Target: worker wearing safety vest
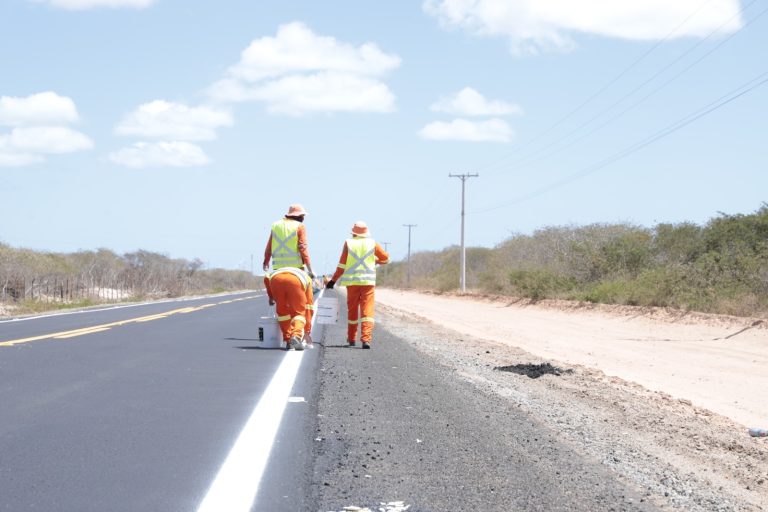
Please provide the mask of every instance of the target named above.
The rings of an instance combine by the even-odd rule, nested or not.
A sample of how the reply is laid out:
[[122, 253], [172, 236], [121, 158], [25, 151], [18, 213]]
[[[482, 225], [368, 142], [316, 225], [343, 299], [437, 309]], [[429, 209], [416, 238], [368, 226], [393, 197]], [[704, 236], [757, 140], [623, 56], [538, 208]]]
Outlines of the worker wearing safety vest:
[[330, 281], [326, 284], [326, 288], [333, 288], [336, 282], [341, 278], [340, 285], [347, 286], [348, 327], [347, 341], [350, 346], [356, 346], [358, 324], [361, 328], [361, 340], [363, 349], [370, 349], [374, 324], [374, 291], [376, 280], [376, 265], [382, 265], [389, 262], [389, 255], [370, 237], [367, 225], [362, 221], [357, 221], [352, 228], [352, 238], [345, 241], [337, 270]]
[[307, 273], [300, 269], [293, 267], [284, 267], [269, 274], [265, 277], [264, 282], [270, 305], [276, 304], [277, 316], [286, 350], [304, 350], [303, 341], [312, 344], [311, 333], [312, 317], [314, 309], [312, 279]]
[[266, 246], [263, 264], [263, 268], [265, 272], [269, 271], [270, 258], [274, 270], [290, 267], [302, 269], [305, 267], [311, 278], [314, 278], [307, 245], [306, 229], [303, 223], [306, 212], [300, 204], [292, 204], [284, 218], [272, 223], [270, 235]]

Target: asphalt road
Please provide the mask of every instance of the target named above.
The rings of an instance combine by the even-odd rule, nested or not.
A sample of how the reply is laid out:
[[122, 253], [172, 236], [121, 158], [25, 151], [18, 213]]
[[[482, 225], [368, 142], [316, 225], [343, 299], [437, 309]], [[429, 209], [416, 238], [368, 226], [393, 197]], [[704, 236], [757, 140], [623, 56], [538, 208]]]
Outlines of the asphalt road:
[[[0, 323], [0, 511], [195, 511], [252, 411], [287, 352], [263, 349], [257, 339], [257, 319], [266, 313], [266, 299], [262, 294], [252, 293], [87, 312]], [[259, 492], [259, 510], [282, 510], [269, 505], [278, 501], [283, 510], [306, 510], [309, 491], [292, 477], [294, 467], [309, 467], [314, 414], [309, 407], [315, 387], [319, 350], [304, 351], [298, 380], [292, 392], [306, 394], [307, 403], [289, 403], [271, 457], [277, 462], [268, 466]], [[22, 340], [8, 347], [8, 340]]]
[[[346, 347], [345, 321], [321, 331], [316, 325], [316, 348], [297, 353], [263, 349], [257, 339], [257, 319], [267, 311], [266, 298], [252, 293], [63, 315], [0, 323], [0, 511], [197, 511], [246, 424], [268, 423], [269, 418], [253, 417], [256, 405], [265, 401], [273, 378], [290, 358], [300, 357], [297, 380], [280, 400], [288, 402], [251, 510], [261, 512], [340, 511], [351, 505], [379, 510], [380, 504], [402, 501], [410, 512], [545, 510], [654, 510], [637, 491], [620, 482], [607, 469], [559, 441], [555, 432], [535, 422], [507, 401], [491, 398], [420, 353], [383, 324], [377, 325], [372, 351]], [[259, 483], [247, 470], [245, 481]], [[438, 339], [419, 341], [440, 344]]]

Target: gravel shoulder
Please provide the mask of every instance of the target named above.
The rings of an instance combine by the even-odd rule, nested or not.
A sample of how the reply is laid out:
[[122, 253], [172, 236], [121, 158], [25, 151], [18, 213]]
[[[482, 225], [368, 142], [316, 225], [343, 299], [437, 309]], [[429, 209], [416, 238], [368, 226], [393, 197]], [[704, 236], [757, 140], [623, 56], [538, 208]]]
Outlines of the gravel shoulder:
[[450, 296], [380, 288], [376, 291], [378, 303], [414, 313], [441, 326], [469, 335], [494, 341], [522, 349], [539, 357], [587, 367], [693, 403], [748, 427], [768, 428], [768, 394], [760, 392], [768, 387], [768, 320], [680, 312], [668, 309], [597, 305], [562, 301], [543, 301], [535, 303], [499, 297]]
[[[748, 437], [743, 426], [726, 417], [661, 391], [655, 391], [591, 367], [533, 354], [509, 343], [467, 334], [424, 319], [424, 307], [408, 306], [411, 312], [379, 304], [377, 312], [378, 326], [394, 332], [428, 364], [451, 372], [455, 381], [473, 386], [478, 404], [494, 403], [526, 415], [546, 437], [569, 446], [583, 457], [594, 461], [616, 478], [639, 491], [645, 501], [668, 510], [714, 511], [751, 511], [768, 510], [768, 444], [765, 439]], [[741, 385], [756, 394], [761, 388], [742, 378]], [[461, 316], [452, 309], [454, 323], [461, 324]], [[473, 324], [466, 324], [463, 330], [476, 331]], [[549, 370], [537, 377], [536, 369]], [[724, 320], [726, 331], [734, 326]], [[459, 299], [464, 307], [468, 301]]]
[[654, 511], [660, 508], [649, 499], [646, 489], [620, 477], [611, 467], [563, 439], [561, 431], [549, 427], [550, 419], [535, 417], [522, 400], [513, 400], [492, 383], [468, 377], [466, 365], [434, 355], [456, 334], [422, 327], [422, 323], [378, 310], [373, 349], [347, 347], [344, 321], [324, 333], [312, 480], [317, 511], [374, 510], [421, 512], [588, 511]]

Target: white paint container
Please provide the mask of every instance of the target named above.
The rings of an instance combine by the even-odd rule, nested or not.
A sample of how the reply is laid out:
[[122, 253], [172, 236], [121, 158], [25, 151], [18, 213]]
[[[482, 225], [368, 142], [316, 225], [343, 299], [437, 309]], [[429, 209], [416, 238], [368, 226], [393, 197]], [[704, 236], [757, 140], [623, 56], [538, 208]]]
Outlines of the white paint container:
[[317, 301], [316, 308], [317, 322], [321, 324], [337, 324], [339, 317], [339, 302], [337, 297], [322, 297]]
[[282, 333], [277, 318], [273, 316], [261, 317], [259, 321], [259, 340], [263, 342], [262, 347], [265, 348], [282, 348], [283, 346]]

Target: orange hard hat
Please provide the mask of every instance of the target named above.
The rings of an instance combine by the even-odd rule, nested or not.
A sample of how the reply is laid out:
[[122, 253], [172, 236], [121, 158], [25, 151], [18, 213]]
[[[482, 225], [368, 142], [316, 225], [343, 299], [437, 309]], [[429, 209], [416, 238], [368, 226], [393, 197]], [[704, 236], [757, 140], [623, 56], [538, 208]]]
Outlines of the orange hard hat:
[[369, 231], [367, 225], [364, 221], [358, 221], [354, 223], [354, 224], [351, 230], [352, 235], [360, 237], [369, 237]]
[[285, 215], [293, 217], [296, 216], [306, 215], [307, 213], [301, 204], [292, 204], [289, 208], [288, 213]]

